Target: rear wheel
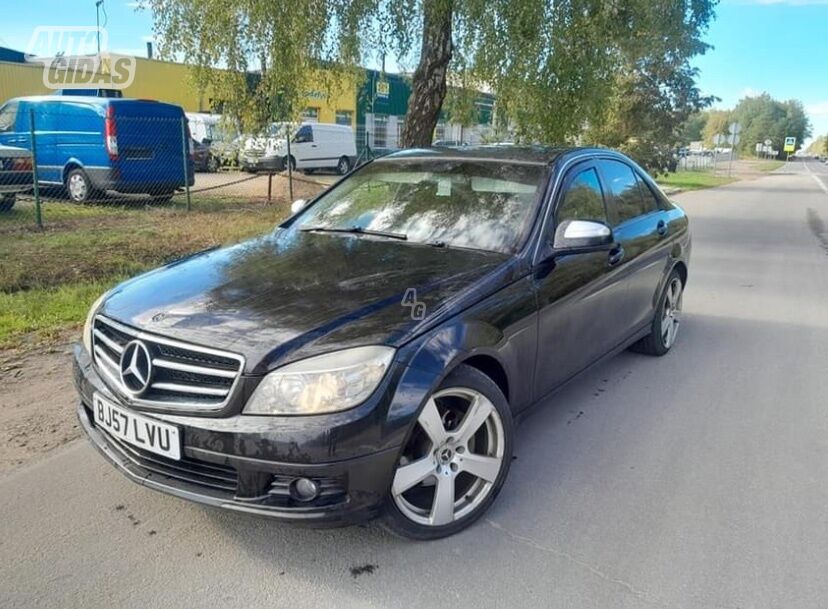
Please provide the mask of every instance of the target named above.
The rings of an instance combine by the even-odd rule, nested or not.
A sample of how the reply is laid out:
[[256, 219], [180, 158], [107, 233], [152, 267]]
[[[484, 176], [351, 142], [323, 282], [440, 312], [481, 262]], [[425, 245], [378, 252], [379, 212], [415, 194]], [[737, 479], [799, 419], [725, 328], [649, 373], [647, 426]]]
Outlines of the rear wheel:
[[351, 166], [350, 160], [346, 156], [342, 156], [339, 161], [336, 168], [338, 174], [343, 175], [347, 174], [350, 170]]
[[11, 210], [14, 206], [16, 201], [16, 196], [13, 192], [9, 194], [3, 194], [0, 198], [0, 212], [7, 212]]
[[220, 166], [219, 160], [213, 155], [209, 155], [206, 164], [206, 168], [207, 172], [213, 173], [217, 172]]
[[289, 157], [285, 156], [282, 160], [282, 165], [285, 171], [288, 167], [288, 160], [290, 164], [290, 170], [295, 172], [296, 168], [296, 162], [294, 157]]
[[93, 198], [94, 192], [92, 185], [83, 169], [76, 168], [69, 171], [66, 177], [65, 182], [66, 191], [70, 199], [75, 202], [82, 203], [86, 202]]
[[676, 342], [679, 330], [683, 296], [683, 286], [681, 277], [675, 269], [669, 277], [660, 299], [653, 320], [650, 334], [633, 345], [632, 350], [645, 354], [659, 356], [666, 354]]
[[387, 500], [383, 524], [395, 534], [414, 539], [434, 539], [454, 534], [471, 525], [485, 512], [495, 499], [507, 476], [512, 457], [513, 429], [511, 413], [505, 396], [491, 379], [475, 368], [461, 365], [450, 374], [437, 391], [431, 395], [419, 415], [411, 435], [403, 449]]

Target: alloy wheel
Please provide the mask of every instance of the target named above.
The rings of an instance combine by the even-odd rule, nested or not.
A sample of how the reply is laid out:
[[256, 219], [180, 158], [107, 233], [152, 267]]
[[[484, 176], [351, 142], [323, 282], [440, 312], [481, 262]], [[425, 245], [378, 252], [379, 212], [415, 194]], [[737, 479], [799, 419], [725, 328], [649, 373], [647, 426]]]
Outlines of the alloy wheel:
[[661, 335], [665, 348], [669, 349], [675, 342], [678, 334], [682, 304], [682, 285], [681, 281], [678, 277], [674, 277], [671, 281], [666, 292], [661, 322]]
[[502, 468], [505, 448], [505, 435], [503, 424], [496, 408], [488, 398], [478, 391], [468, 388], [452, 387], [435, 393], [427, 402], [417, 421], [417, 426], [404, 451], [392, 483], [392, 497], [397, 507], [404, 516], [417, 524], [436, 527], [450, 524], [474, 512], [491, 492]]

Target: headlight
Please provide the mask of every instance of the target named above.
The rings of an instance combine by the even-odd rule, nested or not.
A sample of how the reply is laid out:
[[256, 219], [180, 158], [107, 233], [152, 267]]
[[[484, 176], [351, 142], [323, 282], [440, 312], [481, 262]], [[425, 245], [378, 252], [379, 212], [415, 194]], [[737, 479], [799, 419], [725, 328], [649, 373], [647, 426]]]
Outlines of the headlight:
[[92, 354], [92, 333], [94, 316], [106, 297], [109, 295], [109, 290], [99, 297], [91, 306], [87, 316], [83, 330], [82, 341], [88, 353]]
[[386, 346], [368, 346], [349, 349], [310, 358], [293, 363], [276, 370], [264, 377], [245, 407], [245, 413], [267, 415], [302, 415], [328, 413], [347, 409], [357, 405], [367, 399], [380, 383], [393, 359], [394, 349]]

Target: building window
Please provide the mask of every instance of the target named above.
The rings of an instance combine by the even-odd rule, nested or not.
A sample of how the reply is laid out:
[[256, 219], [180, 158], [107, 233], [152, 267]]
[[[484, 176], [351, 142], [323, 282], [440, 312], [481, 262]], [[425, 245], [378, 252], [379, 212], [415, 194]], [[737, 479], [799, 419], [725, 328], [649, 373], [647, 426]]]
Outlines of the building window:
[[440, 140], [446, 140], [446, 124], [443, 122], [438, 122], [435, 131], [435, 141]]
[[387, 133], [388, 117], [385, 115], [374, 115], [374, 147], [383, 148], [387, 146]]
[[317, 123], [319, 119], [319, 107], [307, 107], [302, 114], [302, 119], [306, 122]]
[[353, 112], [349, 110], [336, 110], [335, 120], [336, 124], [343, 125], [352, 126], [353, 122], [352, 121], [353, 116]]

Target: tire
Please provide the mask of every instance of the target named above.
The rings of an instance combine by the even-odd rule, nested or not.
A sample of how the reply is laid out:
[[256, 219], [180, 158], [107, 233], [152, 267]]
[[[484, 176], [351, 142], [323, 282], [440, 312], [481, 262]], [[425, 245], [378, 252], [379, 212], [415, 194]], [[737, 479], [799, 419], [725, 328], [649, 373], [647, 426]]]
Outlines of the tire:
[[[292, 155], [289, 159], [290, 163], [290, 172], [296, 171], [296, 163], [295, 159]], [[284, 171], [287, 171], [288, 167], [288, 157], [286, 156], [282, 158], [282, 166]]]
[[681, 277], [677, 270], [673, 270], [667, 281], [660, 297], [652, 323], [650, 333], [632, 346], [631, 350], [640, 353], [656, 356], [663, 356], [672, 348], [676, 341], [680, 324], [680, 318], [683, 294], [683, 285]]
[[15, 193], [0, 195], [0, 213], [12, 211], [11, 210], [14, 206], [16, 202], [16, 197]]
[[218, 171], [220, 167], [220, 163], [218, 159], [210, 154], [206, 162], [206, 168], [205, 166], [206, 171], [210, 173], [214, 173]]
[[69, 171], [65, 180], [65, 186], [66, 192], [70, 200], [77, 203], [85, 203], [92, 199], [95, 195], [95, 191], [86, 173], [82, 169], [76, 168]]
[[350, 171], [351, 167], [351, 163], [348, 157], [344, 156], [340, 158], [336, 167], [336, 171], [338, 175], [345, 175]]
[[[507, 477], [511, 463], [514, 437], [512, 414], [506, 398], [492, 379], [473, 367], [461, 365], [452, 371], [428, 400], [419, 414], [402, 452], [386, 499], [381, 524], [391, 532], [408, 539], [427, 540], [450, 536], [468, 527], [484, 514], [498, 495]], [[451, 501], [440, 501], [440, 492], [445, 500], [451, 492]], [[466, 417], [471, 411], [473, 419]]]

